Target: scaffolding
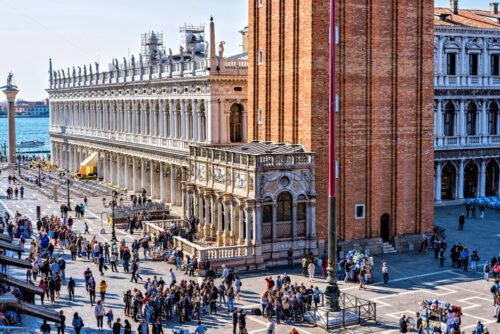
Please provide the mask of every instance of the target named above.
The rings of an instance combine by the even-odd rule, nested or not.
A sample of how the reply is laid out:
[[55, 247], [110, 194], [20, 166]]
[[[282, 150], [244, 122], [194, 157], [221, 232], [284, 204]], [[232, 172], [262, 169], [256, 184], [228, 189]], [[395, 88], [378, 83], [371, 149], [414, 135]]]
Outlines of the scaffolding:
[[179, 28], [180, 38], [180, 44], [184, 47], [187, 52], [190, 52], [194, 48], [195, 52], [205, 52], [205, 26], [203, 25], [197, 26], [185, 24], [184, 26]]
[[142, 34], [141, 43], [141, 54], [146, 60], [149, 64], [156, 64], [161, 57], [165, 54], [165, 48], [163, 44], [163, 32], [156, 32], [152, 31], [147, 33]]

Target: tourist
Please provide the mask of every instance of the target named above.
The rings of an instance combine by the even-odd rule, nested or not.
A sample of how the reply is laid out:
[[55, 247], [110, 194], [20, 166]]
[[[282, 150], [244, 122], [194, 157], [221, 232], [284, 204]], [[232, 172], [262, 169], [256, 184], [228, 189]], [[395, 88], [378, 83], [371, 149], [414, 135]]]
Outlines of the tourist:
[[288, 264], [289, 269], [293, 269], [293, 247], [290, 247], [288, 250], [287, 254], [287, 258]]
[[399, 327], [400, 333], [407, 333], [408, 331], [408, 325], [407, 321], [406, 316], [407, 315], [403, 314], [399, 321]]
[[309, 280], [312, 281], [313, 281], [315, 272], [315, 265], [313, 261], [310, 261], [310, 263], [308, 265]]
[[198, 319], [197, 326], [194, 331], [193, 334], [205, 334], [207, 331], [207, 326], [206, 328], [203, 324], [202, 326], [201, 320], [200, 322]]
[[86, 234], [90, 234], [89, 232], [89, 228], [87, 223], [85, 220], [84, 227], [84, 235]]
[[82, 328], [84, 325], [82, 318], [79, 316], [77, 312], [75, 312], [74, 315], [72, 322], [73, 328], [74, 326], [75, 332], [76, 334], [80, 334], [80, 332]]
[[107, 284], [105, 280], [101, 280], [101, 282], [99, 284], [100, 297], [102, 301], [105, 301], [106, 292], [107, 288]]
[[157, 318], [155, 322], [152, 326], [152, 334], [164, 334], [163, 329], [159, 318]]
[[276, 326], [274, 321], [272, 317], [270, 316], [268, 316], [267, 318], [266, 331], [267, 329], [266, 334], [274, 334], [275, 332]]
[[96, 284], [93, 276], [91, 276], [89, 280], [88, 290], [91, 304], [91, 306], [93, 306], [95, 302], [95, 294]]
[[101, 300], [100, 299], [97, 303], [97, 304], [95, 307], [95, 316], [97, 320], [97, 326], [101, 331], [103, 327], [103, 320], [105, 313], [105, 309]]
[[129, 319], [125, 319], [123, 329], [124, 327], [124, 334], [130, 334], [132, 333], [131, 329], [131, 325], [128, 320]]
[[484, 327], [482, 323], [478, 319], [477, 324], [473, 332], [473, 334], [484, 334]]
[[70, 301], [74, 301], [74, 292], [76, 284], [72, 277], [70, 277], [67, 286], [68, 292]]
[[22, 185], [20, 188], [20, 196], [22, 200], [24, 197], [24, 188]]
[[65, 318], [64, 313], [62, 310], [59, 312], [60, 322], [57, 326], [58, 332], [56, 333], [60, 334], [64, 334], [65, 327], [65, 323], [66, 317]]
[[304, 277], [307, 277], [308, 261], [307, 257], [303, 257], [301, 262], [303, 270]]
[[387, 262], [384, 262], [382, 266], [382, 270], [383, 276], [384, 285], [387, 286], [389, 279], [389, 270], [387, 264]]
[[458, 230], [463, 230], [463, 229], [465, 222], [465, 218], [463, 214], [461, 214], [459, 218], [459, 225]]
[[359, 289], [363, 289], [362, 288], [366, 290], [366, 277], [367, 273], [366, 268], [365, 266], [362, 266], [360, 271], [359, 274]]
[[149, 330], [148, 325], [145, 318], [144, 317], [138, 327], [137, 332], [139, 334], [149, 334]]
[[51, 328], [51, 326], [47, 323], [47, 319], [46, 321], [44, 318], [43, 323], [40, 328], [42, 334], [50, 334]]
[[423, 334], [424, 332], [423, 322], [422, 317], [421, 317], [419, 312], [417, 312], [416, 315], [415, 328], [418, 334]]
[[105, 314], [107, 319], [107, 323], [110, 328], [112, 328], [114, 316], [113, 315], [112, 309], [110, 308], [106, 314]]
[[116, 322], [113, 324], [112, 329], [112, 333], [115, 334], [120, 334], [121, 332], [121, 328], [123, 327], [120, 322], [122, 320], [119, 318], [117, 318]]
[[483, 276], [486, 281], [490, 281], [489, 280], [490, 267], [488, 261], [486, 261], [483, 267], [484, 276]]

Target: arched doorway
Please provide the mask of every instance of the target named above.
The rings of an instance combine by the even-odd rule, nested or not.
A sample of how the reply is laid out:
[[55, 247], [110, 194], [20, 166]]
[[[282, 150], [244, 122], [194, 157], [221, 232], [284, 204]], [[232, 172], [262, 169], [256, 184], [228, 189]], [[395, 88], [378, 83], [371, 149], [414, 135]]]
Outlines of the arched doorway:
[[498, 192], [498, 180], [499, 170], [498, 165], [495, 161], [491, 161], [487, 164], [486, 169], [486, 179], [485, 196], [497, 196]]
[[233, 142], [242, 142], [242, 127], [243, 123], [242, 119], [243, 115], [242, 108], [240, 104], [233, 104], [230, 109], [230, 141]]
[[464, 170], [464, 197], [467, 198], [473, 198], [477, 197], [478, 173], [478, 168], [476, 164], [472, 161], [466, 165], [466, 166]]
[[292, 196], [289, 192], [285, 191], [280, 193], [277, 197], [277, 210], [276, 214], [277, 226], [277, 237], [281, 238], [292, 237], [292, 216], [293, 200]]
[[380, 225], [380, 235], [383, 241], [385, 242], [389, 242], [390, 240], [390, 218], [388, 214], [384, 214], [381, 216]]
[[456, 169], [451, 163], [447, 163], [442, 169], [441, 184], [441, 200], [451, 200], [455, 199], [455, 195], [456, 173]]

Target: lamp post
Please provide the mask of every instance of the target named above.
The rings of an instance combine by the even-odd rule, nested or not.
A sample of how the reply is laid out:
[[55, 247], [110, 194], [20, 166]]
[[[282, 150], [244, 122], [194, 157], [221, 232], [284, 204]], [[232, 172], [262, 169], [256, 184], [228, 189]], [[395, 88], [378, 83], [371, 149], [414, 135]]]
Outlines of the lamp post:
[[[111, 241], [115, 241], [116, 242], [117, 240], [115, 232], [115, 215], [114, 213], [115, 207], [119, 207], [118, 206], [117, 200], [118, 196], [116, 191], [112, 191], [112, 196], [110, 201], [107, 205], [106, 202], [106, 198], [102, 197], [102, 202], [104, 207], [107, 208], [111, 207], [112, 211], [112, 236]], [[119, 199], [121, 206], [123, 203], [123, 197]]]
[[38, 186], [41, 187], [41, 165], [39, 162], [38, 167]]
[[69, 175], [68, 176], [65, 182], [66, 182], [67, 186], [67, 211], [72, 211], [70, 204], [70, 189], [71, 179]]
[[337, 284], [336, 271], [337, 260], [336, 257], [337, 239], [336, 230], [336, 190], [335, 186], [336, 176], [335, 137], [335, 122], [336, 100], [335, 77], [335, 65], [336, 55], [335, 51], [336, 43], [335, 0], [330, 0], [330, 57], [329, 80], [329, 194], [328, 217], [328, 251], [327, 286], [325, 291], [326, 303], [326, 308], [331, 311], [339, 311], [340, 307], [339, 303], [340, 291]]

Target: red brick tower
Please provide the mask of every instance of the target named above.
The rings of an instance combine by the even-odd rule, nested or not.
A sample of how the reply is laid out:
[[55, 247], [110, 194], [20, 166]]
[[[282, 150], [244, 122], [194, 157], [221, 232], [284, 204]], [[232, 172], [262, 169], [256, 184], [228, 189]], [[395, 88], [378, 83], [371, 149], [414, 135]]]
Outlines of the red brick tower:
[[[368, 239], [377, 236], [395, 242], [400, 249], [408, 246], [400, 236], [432, 231], [433, 221], [433, 0], [337, 0], [338, 41], [337, 50], [337, 92], [339, 97], [337, 120], [338, 200], [338, 235], [341, 240]], [[279, 142], [299, 143], [316, 153], [317, 232], [318, 238], [327, 238], [328, 121], [328, 54], [329, 0], [249, 0], [249, 116], [248, 127], [249, 139], [267, 140]]]

